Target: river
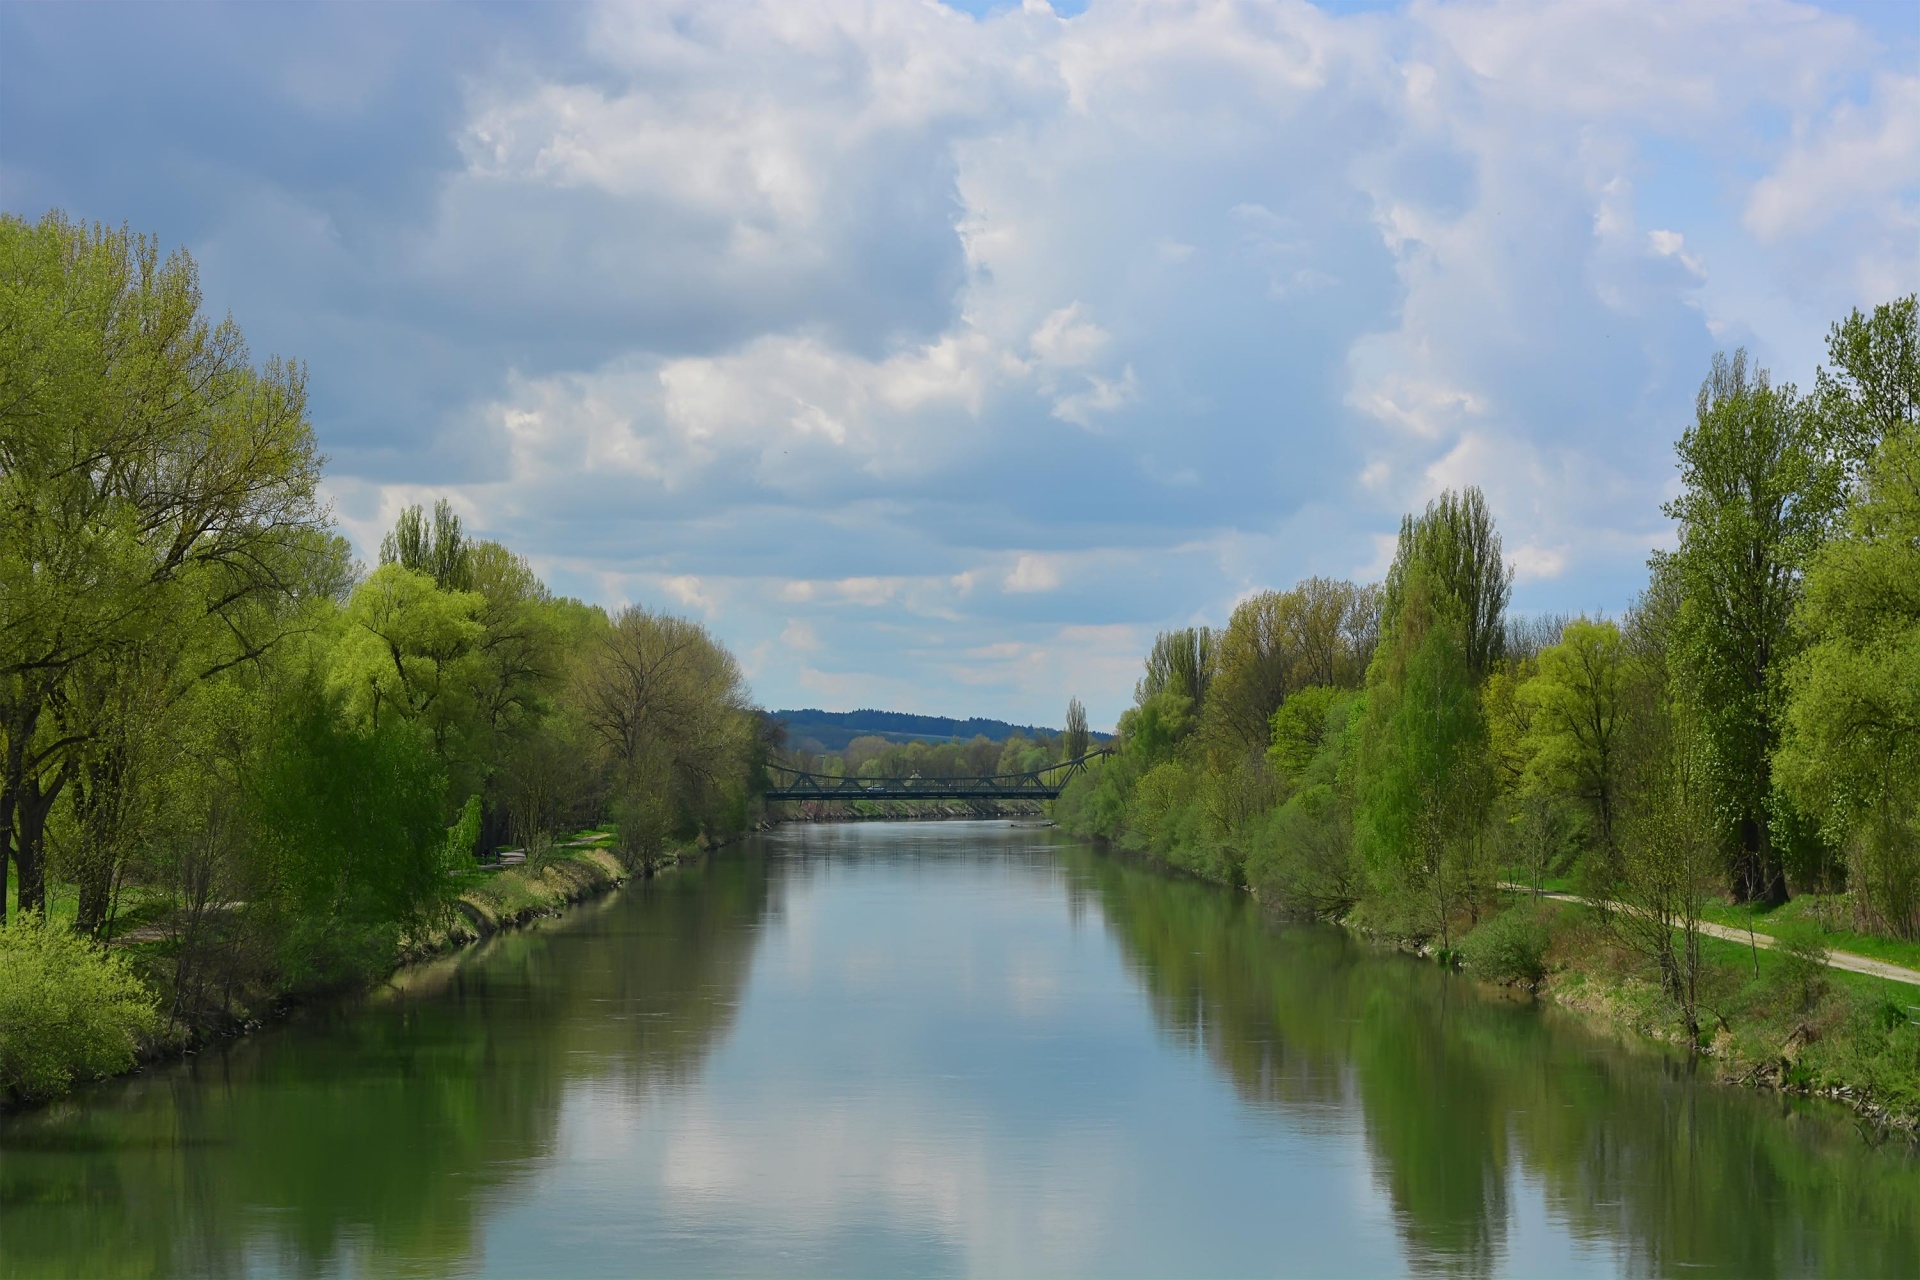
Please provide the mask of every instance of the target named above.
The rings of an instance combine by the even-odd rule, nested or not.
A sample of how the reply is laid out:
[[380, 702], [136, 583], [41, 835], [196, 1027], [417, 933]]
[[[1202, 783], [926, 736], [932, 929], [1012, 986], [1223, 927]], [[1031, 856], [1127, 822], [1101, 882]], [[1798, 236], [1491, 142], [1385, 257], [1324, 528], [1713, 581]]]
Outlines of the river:
[[1276, 923], [1242, 897], [1097, 852], [1048, 829], [997, 822], [788, 827], [451, 960], [409, 972], [391, 989], [0, 1122], [0, 1273], [12, 1275], [1021, 1275], [1775, 1274], [1920, 1275], [1920, 1161], [1900, 1142], [1871, 1147], [1839, 1109], [1702, 1083], [1678, 1060], [1325, 928]]

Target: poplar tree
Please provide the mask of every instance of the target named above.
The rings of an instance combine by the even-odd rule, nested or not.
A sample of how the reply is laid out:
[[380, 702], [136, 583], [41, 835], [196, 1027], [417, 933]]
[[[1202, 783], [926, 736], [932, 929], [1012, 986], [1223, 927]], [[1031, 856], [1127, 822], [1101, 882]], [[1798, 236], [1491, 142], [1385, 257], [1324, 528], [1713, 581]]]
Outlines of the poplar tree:
[[1790, 385], [1773, 386], [1764, 371], [1750, 371], [1744, 351], [1716, 358], [1696, 400], [1696, 421], [1677, 442], [1683, 492], [1663, 510], [1680, 525], [1678, 549], [1654, 556], [1655, 574], [1671, 571], [1681, 598], [1669, 652], [1679, 689], [1698, 717], [1701, 785], [1710, 802], [1738, 901], [1779, 904], [1787, 899], [1787, 885], [1773, 830], [1781, 809], [1772, 771], [1784, 716], [1782, 669], [1793, 651], [1792, 613], [1801, 595], [1803, 571], [1831, 527], [1841, 491], [1842, 469], [1809, 406]]

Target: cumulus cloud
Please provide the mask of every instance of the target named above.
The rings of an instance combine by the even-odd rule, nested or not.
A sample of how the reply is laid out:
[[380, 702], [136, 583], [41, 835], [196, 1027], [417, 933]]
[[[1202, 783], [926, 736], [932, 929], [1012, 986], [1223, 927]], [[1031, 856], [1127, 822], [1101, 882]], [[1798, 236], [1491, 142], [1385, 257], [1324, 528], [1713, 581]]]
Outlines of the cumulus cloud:
[[[1781, 0], [1475, 0], [1345, 14], [1292, 3], [1098, 3], [1070, 19], [1034, 4], [972, 17], [930, 3], [603, 3], [514, 38], [511, 59], [468, 40], [440, 68], [435, 110], [400, 116], [414, 132], [385, 205], [346, 182], [259, 170], [260, 148], [238, 134], [200, 170], [243, 173], [186, 239], [206, 261], [209, 293], [268, 348], [310, 359], [339, 518], [365, 554], [402, 504], [452, 492], [473, 524], [523, 547], [559, 588], [602, 599], [648, 598], [698, 613], [747, 652], [766, 701], [830, 700], [1047, 719], [1075, 691], [1110, 723], [1155, 626], [1222, 620], [1236, 596], [1312, 572], [1377, 573], [1399, 516], [1451, 485], [1486, 487], [1533, 608], [1622, 604], [1639, 581], [1694, 390], [1714, 347], [1744, 341], [1781, 375], [1806, 380], [1829, 319], [1917, 286], [1920, 81], [1871, 22]], [[272, 102], [307, 113], [282, 134], [330, 137], [395, 94], [391, 56], [328, 82], [324, 46]], [[58, 186], [58, 150], [4, 168], [9, 204]], [[1065, 629], [1089, 624], [1123, 661], [1072, 662]], [[81, 212], [143, 222], [139, 205]]]

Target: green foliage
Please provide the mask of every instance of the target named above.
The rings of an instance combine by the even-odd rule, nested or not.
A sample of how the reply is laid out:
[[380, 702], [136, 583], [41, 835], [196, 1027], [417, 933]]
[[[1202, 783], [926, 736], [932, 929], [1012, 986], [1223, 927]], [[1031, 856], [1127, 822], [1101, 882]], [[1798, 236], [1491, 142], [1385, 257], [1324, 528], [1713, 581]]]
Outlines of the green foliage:
[[1526, 711], [1527, 725], [1523, 748], [1527, 757], [1524, 779], [1532, 786], [1574, 797], [1590, 807], [1601, 848], [1612, 851], [1619, 796], [1620, 742], [1627, 675], [1625, 642], [1616, 624], [1581, 619], [1567, 623], [1560, 642], [1539, 652], [1536, 672], [1518, 690], [1518, 699]]
[[37, 913], [24, 913], [0, 933], [0, 1100], [33, 1100], [64, 1092], [74, 1080], [100, 1078], [129, 1068], [144, 1037], [152, 1033], [158, 1021], [151, 996], [122, 956], [112, 955], [93, 942], [62, 927], [49, 924]]
[[1271, 715], [1271, 738], [1267, 753], [1267, 761], [1284, 779], [1295, 780], [1305, 774], [1327, 743], [1330, 736], [1344, 732], [1345, 716], [1331, 716], [1337, 704], [1343, 709], [1351, 702], [1351, 695], [1330, 686], [1312, 686], [1295, 693]]
[[1383, 646], [1369, 682], [1367, 713], [1359, 728], [1357, 799], [1359, 842], [1377, 892], [1420, 904], [1427, 932], [1449, 940], [1453, 914], [1480, 888], [1485, 831], [1492, 795], [1492, 776], [1485, 721], [1476, 694], [1461, 627], [1445, 614], [1436, 614], [1417, 577], [1388, 644]]
[[1087, 715], [1084, 704], [1076, 697], [1070, 697], [1065, 718], [1065, 743], [1062, 754], [1068, 759], [1075, 759], [1085, 755], [1089, 744], [1089, 733]]
[[1118, 728], [1124, 750], [1147, 766], [1167, 759], [1193, 727], [1192, 700], [1172, 689], [1148, 696], [1138, 706], [1123, 713]]
[[431, 527], [427, 523], [422, 506], [412, 505], [402, 510], [393, 529], [384, 537], [380, 549], [380, 565], [398, 564], [410, 571], [431, 577], [441, 589], [459, 592], [474, 589], [473, 546], [465, 537], [460, 519], [453, 511], [450, 502], [444, 498], [436, 501]]
[[[1823, 385], [1822, 413], [1852, 423], [1847, 440], [1879, 436], [1860, 470], [1843, 529], [1812, 558], [1794, 621], [1807, 644], [1788, 671], [1788, 728], [1779, 756], [1780, 785], [1790, 798], [1818, 817], [1847, 852], [1850, 878], [1872, 923], [1908, 938], [1920, 938], [1920, 426], [1913, 423], [1913, 405], [1920, 395], [1912, 370], [1914, 307], [1911, 299], [1877, 310], [1870, 327], [1882, 332], [1869, 343], [1857, 315], [1849, 324], [1858, 343], [1906, 352], [1889, 370], [1860, 369], [1849, 382]], [[1848, 385], [1872, 389], [1855, 405], [1843, 394]], [[1884, 332], [1904, 326], [1904, 337]]]
[[1827, 447], [1817, 418], [1791, 386], [1774, 387], [1763, 372], [1750, 376], [1743, 351], [1730, 360], [1718, 356], [1697, 398], [1696, 422], [1678, 441], [1683, 491], [1664, 511], [1679, 523], [1679, 549], [1655, 557], [1656, 571], [1672, 572], [1680, 596], [1669, 660], [1700, 727], [1702, 777], [1740, 900], [1784, 901], [1787, 886], [1773, 841], [1774, 757], [1785, 716], [1783, 671], [1797, 643], [1789, 624], [1800, 593], [1800, 576], [1830, 530], [1840, 500], [1843, 469]]
[[1513, 571], [1504, 561], [1502, 544], [1483, 494], [1471, 485], [1457, 493], [1448, 490], [1429, 504], [1422, 515], [1404, 517], [1395, 558], [1385, 583], [1380, 610], [1384, 639], [1422, 613], [1414, 598], [1423, 594], [1430, 599], [1427, 608], [1444, 608], [1458, 629], [1465, 660], [1474, 680], [1485, 678], [1505, 652], [1505, 609], [1510, 596]]
[[1265, 752], [1271, 740], [1271, 717], [1296, 691], [1317, 686], [1352, 688], [1359, 684], [1371, 655], [1378, 626], [1377, 591], [1342, 581], [1311, 577], [1285, 592], [1263, 591], [1237, 604], [1227, 628], [1216, 639], [1216, 673], [1203, 706], [1198, 708], [1209, 753], [1226, 758], [1248, 758]]
[[479, 796], [468, 796], [455, 823], [447, 830], [445, 847], [442, 856], [442, 866], [449, 870], [463, 869], [471, 865], [474, 860], [482, 823], [482, 807]]
[[249, 803], [259, 907], [273, 920], [279, 967], [295, 985], [326, 985], [356, 979], [389, 963], [397, 931], [430, 921], [448, 898], [447, 855], [451, 839], [443, 824], [445, 779], [429, 743], [417, 726], [395, 718], [376, 724], [348, 720], [338, 699], [309, 682], [293, 689], [270, 729]]
[[1829, 950], [1822, 930], [1810, 920], [1779, 921], [1770, 928], [1780, 960], [1775, 972], [1800, 1009], [1810, 1008], [1827, 989]]
[[[0, 850], [9, 855], [24, 908], [63, 898], [83, 932], [109, 938], [137, 911], [141, 972], [162, 992], [172, 1024], [192, 1033], [256, 1012], [290, 989], [360, 980], [435, 933], [454, 873], [513, 829], [528, 841], [638, 803], [675, 839], [746, 826], [756, 817], [748, 780], [763, 744], [734, 659], [697, 625], [630, 609], [619, 618], [551, 595], [525, 560], [497, 543], [471, 541], [448, 502], [404, 510], [364, 581], [316, 495], [320, 476], [298, 363], [252, 360], [237, 325], [204, 316], [193, 261], [123, 231], [81, 227], [54, 213], [34, 224], [0, 214], [0, 738]], [[610, 734], [607, 717], [624, 696], [627, 720]]]
[[1548, 920], [1540, 910], [1530, 904], [1511, 908], [1480, 924], [1459, 943], [1459, 951], [1465, 970], [1482, 981], [1506, 985], [1537, 986], [1546, 974], [1545, 956], [1551, 941], [1551, 931]]

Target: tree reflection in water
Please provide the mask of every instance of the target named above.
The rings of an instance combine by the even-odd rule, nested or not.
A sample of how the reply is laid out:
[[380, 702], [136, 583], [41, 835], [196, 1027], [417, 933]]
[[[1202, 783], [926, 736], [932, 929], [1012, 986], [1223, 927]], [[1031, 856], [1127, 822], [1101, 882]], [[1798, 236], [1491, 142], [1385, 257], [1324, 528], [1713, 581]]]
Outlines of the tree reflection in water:
[[1742, 1275], [1920, 1275], [1920, 1163], [1908, 1148], [1870, 1148], [1838, 1109], [1709, 1084], [1676, 1058], [1593, 1035], [1564, 1015], [1492, 995], [1427, 963], [1376, 951], [1337, 928], [1278, 923], [1242, 895], [1089, 851], [1069, 850], [1072, 890], [1099, 907], [1167, 1034], [1203, 1050], [1249, 1103], [1276, 1109], [1301, 1128], [1363, 1123], [1377, 1181], [1389, 1198], [1412, 1266], [1434, 1273], [1484, 1274], [1497, 1267], [1514, 1211], [1511, 1199], [1519, 1175], [1543, 1188], [1548, 1211], [1578, 1239], [1612, 1247], [1624, 1271], [1665, 1274], [1683, 1268]]
[[0, 1272], [10, 1276], [380, 1272], [442, 1275], [471, 1265], [484, 1219], [552, 1149], [567, 1083], [586, 1075], [646, 1094], [693, 1074], [734, 1016], [758, 926], [769, 911], [769, 879], [763, 859], [747, 855], [643, 883], [541, 930], [499, 936], [480, 951], [405, 976], [400, 989], [310, 1016], [254, 1038], [208, 1049], [190, 1063], [86, 1091], [48, 1112], [15, 1118], [0, 1136]]
[[[635, 1233], [685, 1245], [648, 1254], [664, 1270], [739, 1269], [748, 1242], [767, 1271], [821, 1217], [804, 1269], [885, 1270], [1028, 1257], [1054, 1216], [1086, 1221], [1062, 1257], [1105, 1272], [1134, 1259], [1230, 1257], [1332, 1267], [1367, 1243], [1346, 1234], [1392, 1220], [1407, 1268], [1465, 1275], [1525, 1266], [1540, 1209], [1605, 1267], [1632, 1272], [1920, 1274], [1920, 1165], [1907, 1148], [1868, 1149], [1838, 1110], [1699, 1083], [1679, 1060], [1596, 1036], [1556, 1013], [1493, 996], [1430, 965], [1374, 950], [1336, 929], [1275, 923], [1246, 898], [1031, 832], [846, 830], [786, 835], [638, 887], [547, 928], [408, 975], [399, 988], [0, 1124], [0, 1275], [457, 1273], [573, 1246], [602, 1269], [636, 1268]], [[695, 1207], [639, 1183], [666, 1178], [658, 1151], [618, 1128], [640, 1116], [658, 1140], [707, 1122], [739, 1175]], [[1030, 942], [1062, 981], [1044, 1004], [1003, 1008], [1017, 955]], [[889, 1198], [902, 1150], [946, 1197], [940, 1229], [919, 1233], [918, 1202]], [[1334, 1169], [1297, 1161], [1347, 1151], [1372, 1182], [1326, 1187]], [[562, 1188], [586, 1185], [600, 1196], [585, 1207]], [[1262, 1144], [1283, 1131], [1331, 1140]]]

